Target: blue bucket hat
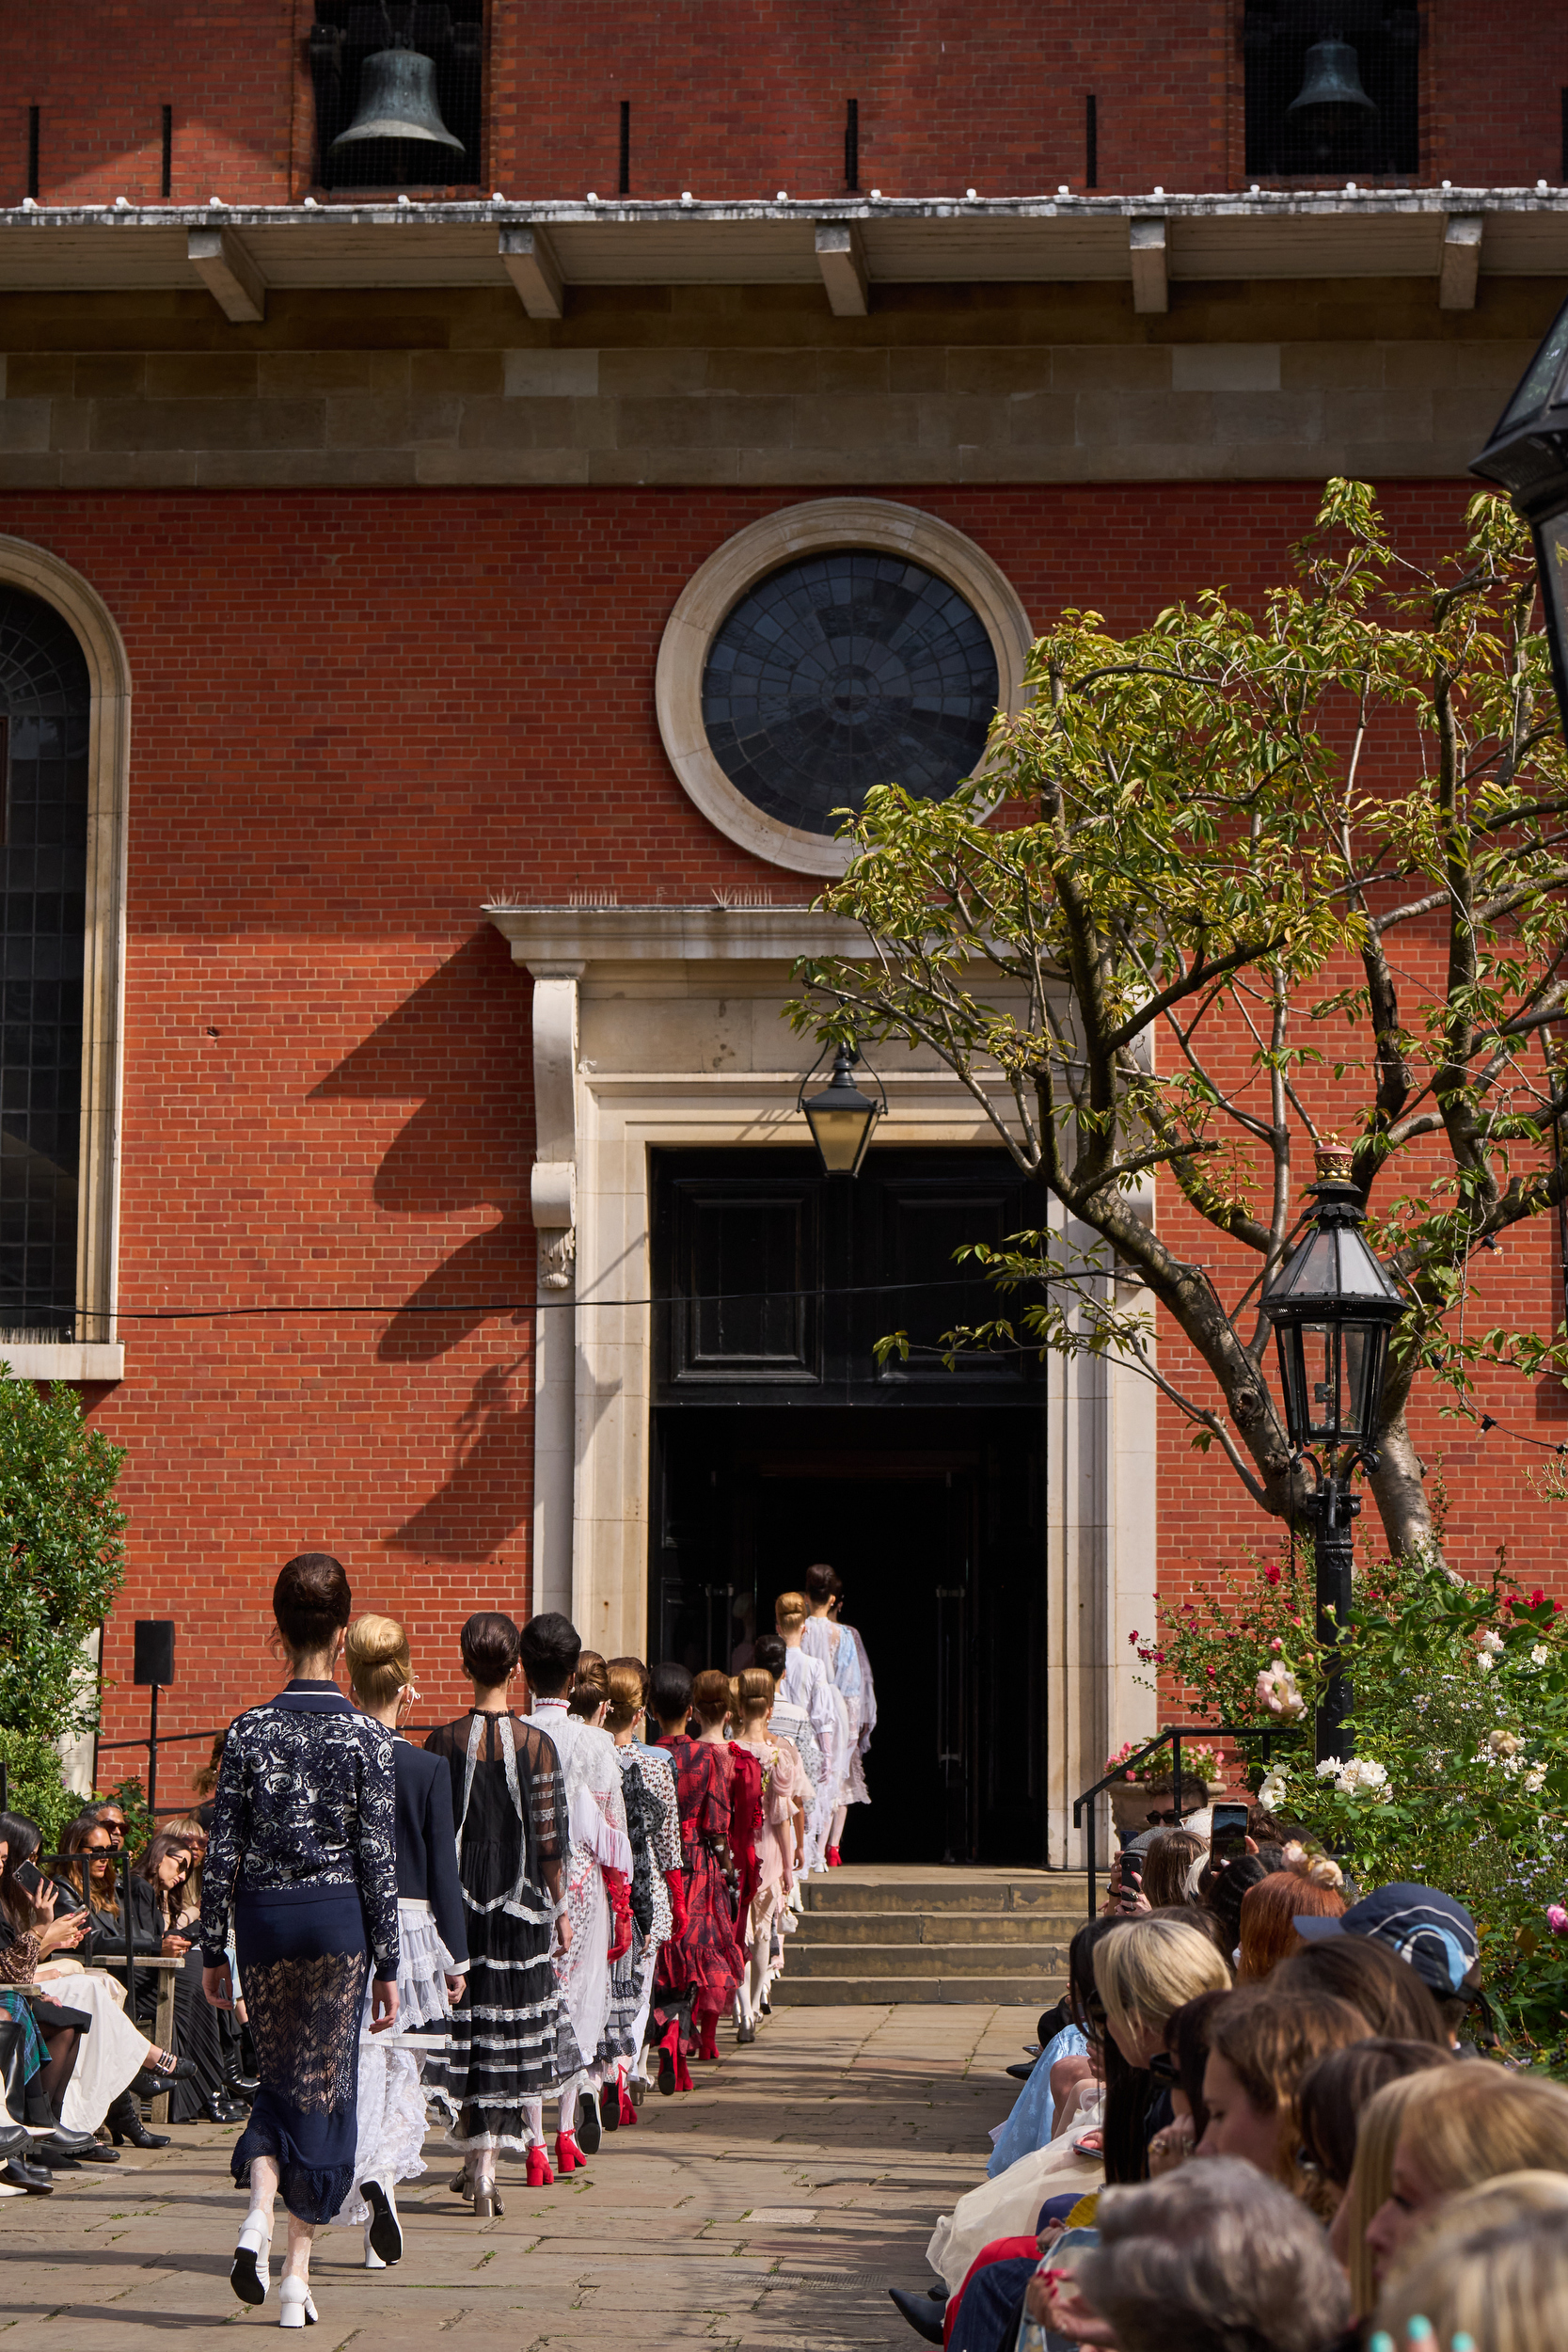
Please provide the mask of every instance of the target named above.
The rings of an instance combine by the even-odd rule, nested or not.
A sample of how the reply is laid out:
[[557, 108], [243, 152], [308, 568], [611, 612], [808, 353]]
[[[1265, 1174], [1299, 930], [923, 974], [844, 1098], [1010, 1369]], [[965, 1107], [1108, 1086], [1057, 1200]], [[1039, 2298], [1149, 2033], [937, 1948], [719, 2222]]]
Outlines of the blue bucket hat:
[[1473, 1917], [1463, 1904], [1443, 1892], [1410, 1883], [1396, 1883], [1375, 1890], [1337, 1918], [1300, 1915], [1292, 1921], [1296, 1933], [1309, 1943], [1346, 1933], [1379, 1941], [1409, 1963], [1434, 1993], [1443, 1998], [1458, 1994], [1479, 1960], [1479, 1941]]

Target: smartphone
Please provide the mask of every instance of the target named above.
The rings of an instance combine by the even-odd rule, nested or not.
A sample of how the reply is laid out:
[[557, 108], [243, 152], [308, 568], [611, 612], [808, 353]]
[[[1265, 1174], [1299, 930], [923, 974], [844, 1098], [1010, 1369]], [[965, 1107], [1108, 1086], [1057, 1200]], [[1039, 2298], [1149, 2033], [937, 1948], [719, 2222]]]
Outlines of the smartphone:
[[1119, 1856], [1119, 1876], [1123, 1890], [1140, 1891], [1143, 1872], [1144, 1855], [1140, 1852], [1126, 1851]]
[[1249, 1807], [1243, 1803], [1221, 1803], [1212, 1807], [1211, 1836], [1211, 1853], [1215, 1865], [1226, 1865], [1240, 1859], [1245, 1853]]
[[46, 1889], [46, 1883], [35, 1866], [29, 1862], [18, 1864], [14, 1873], [15, 1881], [30, 1898], [37, 1899]]

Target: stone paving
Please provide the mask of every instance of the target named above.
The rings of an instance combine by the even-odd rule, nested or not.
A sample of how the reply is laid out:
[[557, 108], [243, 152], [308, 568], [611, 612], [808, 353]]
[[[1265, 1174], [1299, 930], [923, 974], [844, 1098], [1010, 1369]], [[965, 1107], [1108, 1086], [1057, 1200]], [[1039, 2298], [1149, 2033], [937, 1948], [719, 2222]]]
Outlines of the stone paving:
[[[426, 2142], [427, 2174], [402, 2196], [405, 2257], [388, 2272], [363, 2271], [358, 2232], [322, 2233], [311, 2272], [321, 2320], [311, 2352], [395, 2352], [472, 2335], [514, 2352], [683, 2346], [912, 2349], [915, 2340], [886, 2297], [887, 2283], [927, 2284], [924, 2248], [935, 2218], [983, 2174], [989, 2127], [1005, 2116], [1014, 2089], [1001, 2071], [1033, 2036], [1036, 2011], [1008, 2007], [911, 2006], [780, 2010], [747, 2051], [721, 2035], [722, 2062], [697, 2070], [692, 2095], [646, 2099], [638, 2128], [609, 2136], [586, 2173], [531, 2195], [516, 2166], [502, 2165], [504, 2217], [481, 2225], [447, 2189], [454, 2165], [438, 2138]], [[177, 2126], [169, 2149], [65, 2175], [54, 2198], [0, 2201], [0, 2340], [63, 2352], [150, 2352], [174, 2334], [275, 2326], [277, 2290], [260, 2313], [235, 2302], [226, 2274], [242, 2205], [227, 2172], [233, 2129]]]

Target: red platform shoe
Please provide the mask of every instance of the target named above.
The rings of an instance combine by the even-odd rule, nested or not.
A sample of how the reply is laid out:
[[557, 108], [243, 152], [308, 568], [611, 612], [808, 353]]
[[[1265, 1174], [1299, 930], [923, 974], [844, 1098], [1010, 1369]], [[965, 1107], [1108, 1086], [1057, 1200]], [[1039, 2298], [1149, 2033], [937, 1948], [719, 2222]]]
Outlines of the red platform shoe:
[[832, 1869], [843, 1866], [840, 1849], [836, 1846], [826, 1849], [825, 1859], [828, 1867]]
[[717, 2016], [715, 2012], [705, 2012], [698, 2026], [698, 2037], [695, 2055], [700, 2062], [718, 2062], [720, 2058], [716, 2039]]
[[527, 2188], [533, 2189], [553, 2185], [555, 2176], [551, 2169], [544, 2143], [533, 2143], [529, 2148], [527, 2161]]
[[616, 2085], [619, 2100], [619, 2122], [622, 2126], [635, 2125], [639, 2121], [637, 2108], [627, 2091], [624, 2072], [620, 2072], [617, 2076]]
[[579, 2169], [587, 2169], [587, 2162], [573, 2132], [558, 2132], [555, 2142], [555, 2169], [558, 2175], [565, 2176]]

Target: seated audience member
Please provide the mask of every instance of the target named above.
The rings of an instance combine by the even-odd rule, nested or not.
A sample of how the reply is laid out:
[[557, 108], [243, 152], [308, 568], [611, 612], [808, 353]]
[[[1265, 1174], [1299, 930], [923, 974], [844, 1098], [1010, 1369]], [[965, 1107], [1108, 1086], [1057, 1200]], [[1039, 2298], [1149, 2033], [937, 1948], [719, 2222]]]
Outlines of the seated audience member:
[[1450, 2038], [1455, 2040], [1470, 2022], [1481, 1985], [1478, 1936], [1473, 1917], [1463, 1904], [1439, 1890], [1410, 1883], [1394, 1883], [1379, 1888], [1349, 1908], [1338, 1920], [1323, 1918], [1299, 1930], [1306, 1942], [1344, 1937], [1372, 1940], [1409, 1964], [1434, 1994]]
[[1468, 2341], [1475, 2352], [1559, 2352], [1568, 2341], [1568, 2177], [1525, 2169], [1447, 2200], [1428, 2229], [1418, 2232], [1396, 2263], [1377, 2307], [1377, 2326], [1399, 2348], [1421, 2344], [1433, 2352], [1448, 2352]]
[[1107, 2041], [1104, 2145], [1107, 2182], [1131, 2182], [1148, 2177], [1148, 2144], [1173, 2118], [1169, 2086], [1149, 2072], [1149, 2060], [1163, 2052], [1166, 2026], [1177, 2010], [1207, 1992], [1227, 1992], [1231, 1981], [1225, 1961], [1206, 1934], [1180, 1913], [1166, 1912], [1126, 1923], [1094, 1947], [1095, 1981], [1105, 2013]]
[[998, 2130], [987, 2172], [993, 2179], [1022, 2156], [1049, 2143], [1060, 2132], [1075, 2107], [1080, 2085], [1098, 2085], [1102, 2078], [1101, 2062], [1090, 2047], [1092, 2007], [1096, 1998], [1091, 1957], [1096, 1943], [1118, 1923], [1106, 1917], [1088, 1921], [1074, 1933], [1069, 1955], [1068, 2018], [1043, 2048], [1006, 2121]]
[[1429, 2042], [1371, 2038], [1326, 2053], [1312, 2063], [1302, 2079], [1298, 2097], [1304, 2156], [1342, 2199], [1348, 2188], [1356, 2155], [1359, 2121], [1370, 2099], [1387, 2084], [1451, 2062], [1448, 2054]]
[[1151, 2072], [1169, 2075], [1173, 2121], [1155, 2133], [1149, 2141], [1148, 2159], [1150, 2177], [1160, 2177], [1193, 2156], [1208, 2127], [1208, 2111], [1203, 2100], [1203, 2083], [1209, 2050], [1209, 2036], [1216, 2009], [1229, 1997], [1226, 1992], [1211, 1991], [1181, 2006], [1167, 2022], [1164, 2041], [1164, 2066], [1159, 2058], [1151, 2060]]
[[1075, 2344], [1115, 2346], [1117, 2352], [1324, 2352], [1344, 2327], [1348, 2301], [1344, 2278], [1312, 2217], [1285, 2191], [1245, 2164], [1218, 2158], [1142, 2186], [1110, 2190], [1099, 2201], [1099, 2245], [1079, 2254], [1070, 2270], [1045, 2268], [1026, 2292], [1028, 2315]]
[[1363, 2132], [1385, 2102], [1403, 2098], [1391, 2168], [1389, 2194], [1366, 2225], [1365, 2240], [1379, 2286], [1423, 2219], [1457, 2192], [1522, 2169], [1568, 2173], [1568, 2090], [1546, 2078], [1512, 2073], [1494, 2065], [1473, 2061], [1416, 2075], [1406, 2083], [1390, 2085], [1368, 2105]]
[[1270, 1873], [1245, 1891], [1240, 1909], [1238, 1982], [1243, 1984], [1264, 1981], [1282, 1962], [1305, 1949], [1295, 1924], [1302, 1915], [1339, 1917], [1345, 1910], [1344, 1897], [1338, 1892], [1338, 1867], [1323, 1856], [1309, 1861], [1303, 1855], [1300, 1867]]
[[1211, 1860], [1199, 1879], [1199, 1899], [1220, 1923], [1226, 1950], [1232, 1955], [1239, 1951], [1241, 1908], [1246, 1893], [1269, 1875], [1263, 1864], [1255, 1854], [1247, 1853], [1232, 1863], [1216, 1865]]
[[1145, 1852], [1142, 1890], [1151, 1910], [1196, 1902], [1196, 1870], [1208, 1852], [1208, 1841], [1186, 1828], [1164, 1831], [1154, 1837]]
[[1427, 2042], [1447, 2052], [1452, 2044], [1438, 2001], [1413, 1967], [1395, 1956], [1386, 1946], [1361, 1936], [1346, 1936], [1308, 1943], [1302, 1951], [1281, 1963], [1270, 1981], [1281, 1993], [1333, 1995], [1350, 2002], [1366, 2018], [1370, 2034], [1391, 2040]]
[[1219, 2007], [1211, 2024], [1203, 2095], [1210, 2120], [1197, 2152], [1201, 2157], [1235, 2156], [1251, 2163], [1314, 2207], [1325, 2222], [1338, 2201], [1300, 2166], [1301, 2131], [1297, 2094], [1307, 2067], [1325, 2052], [1365, 2040], [1365, 2020], [1349, 2004], [1327, 1997], [1286, 1996], [1266, 1985], [1245, 1988]]

